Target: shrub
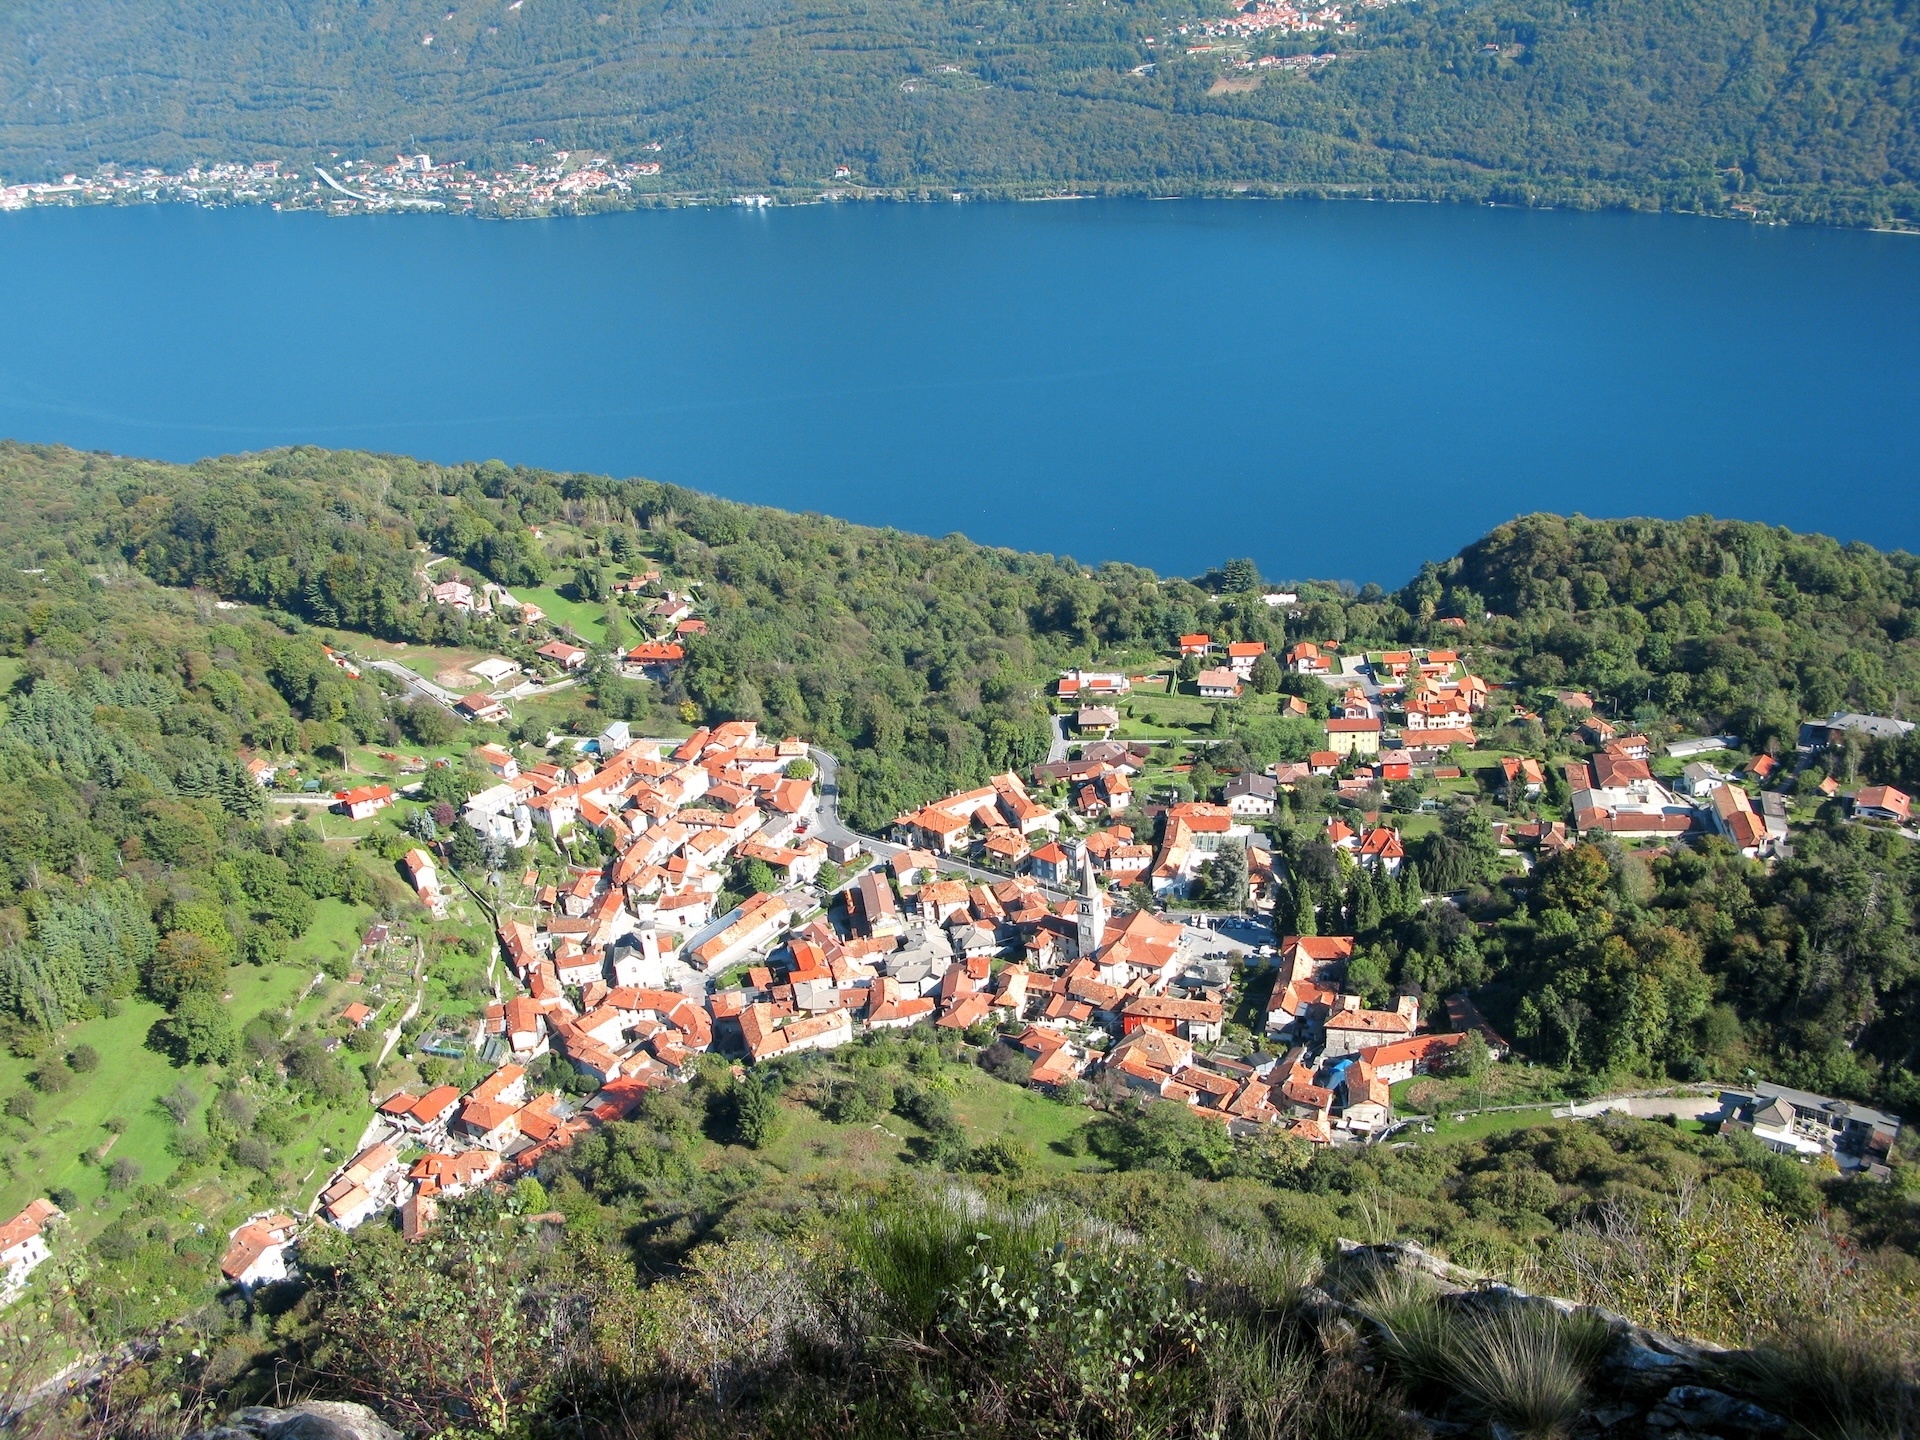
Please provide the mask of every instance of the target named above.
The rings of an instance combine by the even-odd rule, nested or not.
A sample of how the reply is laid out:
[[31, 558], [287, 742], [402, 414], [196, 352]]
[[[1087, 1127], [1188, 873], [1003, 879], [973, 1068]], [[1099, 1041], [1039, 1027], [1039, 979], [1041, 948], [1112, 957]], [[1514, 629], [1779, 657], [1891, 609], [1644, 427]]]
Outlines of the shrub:
[[1459, 1396], [1485, 1414], [1529, 1436], [1559, 1435], [1579, 1417], [1587, 1398], [1587, 1379], [1608, 1343], [1609, 1331], [1599, 1317], [1583, 1312], [1565, 1313], [1547, 1303], [1510, 1303], [1492, 1309], [1472, 1308], [1442, 1299], [1424, 1275], [1382, 1269], [1355, 1298], [1354, 1305], [1378, 1327], [1381, 1351], [1403, 1373]]
[[971, 1148], [966, 1155], [964, 1167], [969, 1172], [1017, 1178], [1031, 1171], [1034, 1157], [1031, 1148], [1019, 1140], [1005, 1136], [995, 1136]]
[[1717, 1358], [1716, 1366], [1728, 1388], [1801, 1425], [1814, 1435], [1849, 1440], [1910, 1435], [1920, 1431], [1920, 1378], [1900, 1342], [1831, 1325], [1803, 1321], [1753, 1350], [1732, 1352]]
[[245, 1136], [235, 1142], [231, 1148], [232, 1156], [237, 1163], [265, 1174], [270, 1173], [274, 1159], [274, 1153], [270, 1145], [256, 1136]]
[[36, 1113], [38, 1104], [37, 1097], [30, 1091], [22, 1090], [9, 1097], [5, 1105], [5, 1112], [10, 1117], [31, 1123]]
[[130, 1158], [124, 1156], [115, 1160], [109, 1168], [107, 1177], [109, 1186], [116, 1190], [127, 1190], [138, 1182], [143, 1172], [141, 1165]]
[[74, 1071], [58, 1056], [50, 1056], [40, 1061], [31, 1078], [35, 1088], [44, 1094], [55, 1095], [65, 1092], [74, 1084], [76, 1077]]
[[980, 1068], [996, 1078], [1010, 1084], [1025, 1085], [1031, 1077], [1033, 1062], [1026, 1054], [1003, 1039], [998, 1039], [981, 1051], [978, 1060]]
[[895, 1099], [894, 1089], [884, 1073], [876, 1069], [866, 1069], [857, 1074], [836, 1083], [829, 1092], [821, 1108], [824, 1117], [836, 1124], [870, 1124], [894, 1106]]
[[89, 1044], [83, 1043], [74, 1047], [68, 1057], [68, 1063], [75, 1072], [88, 1075], [98, 1069], [100, 1061], [99, 1055], [95, 1048]]
[[740, 1142], [754, 1149], [763, 1149], [774, 1143], [785, 1130], [786, 1116], [774, 1089], [756, 1078], [740, 1084], [735, 1093], [735, 1129]]

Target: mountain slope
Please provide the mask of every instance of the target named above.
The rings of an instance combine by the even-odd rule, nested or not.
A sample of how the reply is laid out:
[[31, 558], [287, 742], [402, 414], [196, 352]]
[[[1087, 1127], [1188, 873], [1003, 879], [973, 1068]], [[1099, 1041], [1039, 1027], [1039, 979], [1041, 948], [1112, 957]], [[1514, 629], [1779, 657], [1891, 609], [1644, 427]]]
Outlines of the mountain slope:
[[1725, 210], [1737, 203], [1784, 216], [1861, 223], [1915, 216], [1920, 180], [1913, 0], [1650, 0], [1417, 3], [1356, 12], [1357, 34], [1254, 37], [1245, 57], [1335, 49], [1342, 59], [1310, 75], [1223, 69], [1219, 54], [1189, 55], [1180, 14], [1142, 0], [905, 0], [881, 8], [854, 0], [547, 0], [283, 6], [236, 0], [132, 8], [91, 0], [23, 0], [0, 14], [0, 173], [17, 178], [97, 165], [384, 153], [408, 145], [496, 166], [527, 158], [531, 139], [628, 155], [657, 140], [669, 190], [724, 194], [744, 187], [817, 191], [845, 163], [854, 183], [903, 190], [1033, 191], [1069, 185], [1186, 193], [1227, 186], [1355, 187], [1380, 193]]

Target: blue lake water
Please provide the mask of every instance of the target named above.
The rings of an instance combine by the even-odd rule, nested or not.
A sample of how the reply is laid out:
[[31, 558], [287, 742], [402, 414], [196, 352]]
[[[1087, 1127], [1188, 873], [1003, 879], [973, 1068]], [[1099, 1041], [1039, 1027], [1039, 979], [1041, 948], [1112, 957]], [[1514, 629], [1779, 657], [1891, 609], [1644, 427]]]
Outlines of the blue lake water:
[[1717, 513], [1920, 549], [1920, 239], [1658, 217], [1360, 203], [1087, 203], [715, 209], [520, 223], [147, 208], [37, 211], [0, 217], [0, 434], [172, 459], [302, 442], [653, 477], [748, 500], [1097, 560], [1122, 558], [1185, 574], [1249, 553], [1270, 577], [1399, 581], [1504, 519], [1537, 508], [1601, 515]]

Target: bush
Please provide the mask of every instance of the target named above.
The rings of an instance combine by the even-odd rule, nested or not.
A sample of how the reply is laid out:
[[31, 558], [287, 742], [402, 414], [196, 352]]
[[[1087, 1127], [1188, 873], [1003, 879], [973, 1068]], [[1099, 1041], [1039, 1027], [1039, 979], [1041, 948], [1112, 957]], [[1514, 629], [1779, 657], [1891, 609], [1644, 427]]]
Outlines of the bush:
[[110, 1188], [123, 1191], [129, 1189], [138, 1182], [143, 1172], [142, 1165], [128, 1157], [120, 1157], [114, 1161], [109, 1168], [107, 1177]]
[[1750, 1398], [1819, 1436], [1852, 1437], [1912, 1435], [1920, 1425], [1920, 1381], [1911, 1358], [1902, 1356], [1900, 1344], [1830, 1325], [1802, 1321], [1757, 1348], [1718, 1356], [1714, 1366], [1731, 1392]]
[[1024, 1052], [1004, 1039], [998, 1039], [981, 1051], [977, 1062], [980, 1068], [996, 1078], [1010, 1084], [1026, 1085], [1031, 1077], [1033, 1062]]
[[775, 1142], [786, 1128], [786, 1117], [774, 1089], [756, 1077], [741, 1084], [735, 1091], [735, 1129], [740, 1142], [754, 1149], [763, 1149]]
[[75, 1072], [81, 1074], [89, 1074], [98, 1069], [100, 1061], [99, 1053], [89, 1044], [83, 1043], [76, 1046], [68, 1056], [68, 1063]]
[[35, 1116], [38, 1104], [37, 1097], [30, 1091], [22, 1090], [9, 1097], [5, 1106], [5, 1113], [12, 1118], [31, 1123]]
[[964, 1168], [970, 1172], [1016, 1178], [1023, 1176], [1032, 1169], [1034, 1157], [1031, 1148], [1019, 1140], [1005, 1136], [996, 1136], [972, 1147], [965, 1157]]
[[270, 1145], [260, 1138], [250, 1135], [237, 1140], [231, 1148], [232, 1156], [237, 1163], [265, 1174], [271, 1173], [275, 1154]]
[[58, 1056], [50, 1056], [39, 1063], [31, 1078], [35, 1088], [44, 1094], [53, 1095], [63, 1093], [74, 1084], [76, 1077], [74, 1071]]
[[893, 1107], [895, 1100], [893, 1087], [883, 1072], [872, 1068], [834, 1084], [821, 1108], [823, 1116], [835, 1124], [870, 1124]]
[[1562, 1434], [1579, 1416], [1587, 1400], [1587, 1381], [1611, 1339], [1605, 1322], [1588, 1313], [1565, 1314], [1545, 1303], [1508, 1303], [1492, 1309], [1472, 1308], [1440, 1298], [1425, 1275], [1381, 1269], [1364, 1281], [1353, 1303], [1378, 1329], [1382, 1353], [1405, 1375], [1463, 1399], [1485, 1415], [1530, 1436]]

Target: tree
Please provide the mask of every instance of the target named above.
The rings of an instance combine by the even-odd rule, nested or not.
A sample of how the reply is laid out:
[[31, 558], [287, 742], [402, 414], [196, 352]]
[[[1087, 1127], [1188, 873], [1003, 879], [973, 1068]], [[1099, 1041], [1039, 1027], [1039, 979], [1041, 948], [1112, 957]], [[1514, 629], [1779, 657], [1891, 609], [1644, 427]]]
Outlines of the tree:
[[69, 1063], [76, 1073], [87, 1074], [99, 1069], [100, 1058], [97, 1050], [91, 1045], [84, 1042], [75, 1046], [68, 1058]]
[[1365, 866], [1357, 866], [1349, 890], [1348, 904], [1351, 927], [1356, 935], [1367, 934], [1379, 928], [1382, 916], [1382, 908], [1372, 874]]
[[1242, 557], [1229, 560], [1223, 567], [1222, 574], [1224, 589], [1231, 593], [1246, 593], [1259, 590], [1261, 582], [1260, 573], [1254, 559]]
[[735, 1118], [736, 1130], [741, 1142], [754, 1149], [763, 1149], [774, 1143], [785, 1131], [787, 1118], [774, 1087], [755, 1075], [737, 1086], [735, 1092]]
[[1495, 1063], [1495, 1056], [1483, 1035], [1477, 1029], [1467, 1032], [1460, 1045], [1456, 1047], [1449, 1063], [1449, 1074], [1471, 1080], [1477, 1080], [1485, 1076]]
[[1250, 673], [1250, 684], [1255, 692], [1261, 694], [1271, 694], [1280, 690], [1284, 677], [1284, 672], [1275, 658], [1269, 653], [1262, 653], [1255, 660]]
[[788, 778], [803, 780], [812, 780], [817, 773], [813, 761], [803, 758], [791, 760], [784, 771]]
[[148, 977], [148, 989], [161, 1004], [169, 1006], [188, 993], [219, 994], [226, 986], [227, 958], [201, 934], [185, 930], [172, 930], [158, 943]]
[[1190, 683], [1196, 679], [1202, 667], [1199, 657], [1189, 654], [1182, 656], [1175, 676], [1180, 683]]
[[442, 705], [425, 697], [418, 697], [402, 709], [400, 719], [403, 728], [414, 742], [425, 747], [436, 747], [448, 744], [461, 730], [460, 722]]
[[116, 1159], [109, 1168], [107, 1176], [109, 1188], [119, 1191], [131, 1189], [139, 1180], [143, 1173], [143, 1168], [136, 1160], [123, 1156]]
[[1209, 889], [1219, 903], [1233, 909], [1243, 909], [1248, 902], [1249, 884], [1248, 856], [1244, 844], [1238, 841], [1229, 841], [1223, 844], [1208, 868]]
[[[1293, 895], [1292, 918], [1293, 929], [1291, 933], [1300, 936], [1312, 936], [1317, 934], [1317, 920], [1312, 888], [1309, 882], [1303, 877], [1295, 876], [1291, 882]], [[1276, 906], [1276, 918], [1281, 913]]]
[[201, 991], [192, 991], [180, 997], [165, 1023], [177, 1063], [184, 1065], [203, 1063], [227, 1063], [237, 1051], [238, 1036], [226, 1007], [218, 996]]

